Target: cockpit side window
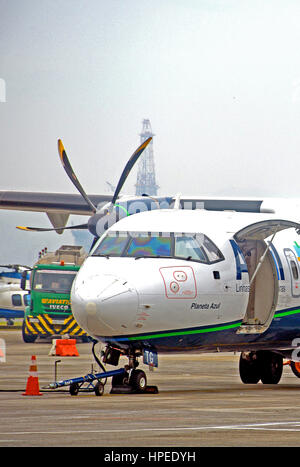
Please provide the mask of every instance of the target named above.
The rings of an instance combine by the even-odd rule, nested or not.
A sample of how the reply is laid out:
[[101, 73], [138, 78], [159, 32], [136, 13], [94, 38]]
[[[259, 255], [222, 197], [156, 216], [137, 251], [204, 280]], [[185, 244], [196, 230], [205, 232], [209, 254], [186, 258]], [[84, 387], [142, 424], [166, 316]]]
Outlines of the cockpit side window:
[[199, 233], [195, 234], [186, 234], [188, 233], [176, 234], [175, 232], [175, 247], [174, 256], [180, 258], [211, 264], [220, 261], [224, 259], [223, 255], [213, 242], [209, 238], [203, 234]]
[[189, 236], [184, 236], [180, 237], [175, 237], [175, 249], [174, 256], [180, 258], [204, 262], [207, 262], [207, 258], [204, 253], [200, 246], [195, 237]]
[[223, 257], [220, 251], [216, 246], [208, 237], [204, 236], [203, 240], [202, 247], [206, 254], [210, 263], [212, 263], [216, 261], [218, 261], [223, 258]]

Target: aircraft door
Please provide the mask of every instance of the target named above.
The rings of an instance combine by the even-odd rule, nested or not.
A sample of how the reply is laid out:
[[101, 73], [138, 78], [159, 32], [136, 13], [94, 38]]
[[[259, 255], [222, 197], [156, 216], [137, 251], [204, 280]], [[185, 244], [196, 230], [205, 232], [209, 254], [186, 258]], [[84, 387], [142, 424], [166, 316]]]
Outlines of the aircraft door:
[[[300, 229], [300, 224], [289, 220], [272, 218], [268, 218], [245, 226], [235, 233], [234, 238], [239, 245], [245, 258], [247, 265], [251, 287], [250, 286], [248, 306], [243, 322], [237, 332], [240, 333], [258, 333], [266, 331], [271, 323], [276, 309], [279, 288], [276, 267], [274, 260], [270, 251], [270, 247], [275, 235], [279, 232], [286, 229], [293, 228]], [[290, 250], [285, 252], [291, 273], [292, 281], [292, 293], [295, 296], [300, 296], [300, 274], [297, 262], [292, 251]], [[266, 240], [270, 237], [270, 241]]]
[[294, 253], [291, 249], [286, 248], [284, 251], [290, 273], [291, 283], [291, 295], [294, 297], [299, 297], [300, 295], [300, 273], [297, 259]]
[[249, 292], [249, 298], [247, 310], [241, 327], [239, 328], [238, 333], [260, 333], [265, 331], [269, 326], [272, 320], [276, 307], [278, 295], [278, 283], [275, 266], [270, 251], [266, 253], [257, 273], [256, 270], [263, 255], [265, 254], [267, 246], [263, 240], [246, 240], [239, 244], [247, 265], [251, 286]]

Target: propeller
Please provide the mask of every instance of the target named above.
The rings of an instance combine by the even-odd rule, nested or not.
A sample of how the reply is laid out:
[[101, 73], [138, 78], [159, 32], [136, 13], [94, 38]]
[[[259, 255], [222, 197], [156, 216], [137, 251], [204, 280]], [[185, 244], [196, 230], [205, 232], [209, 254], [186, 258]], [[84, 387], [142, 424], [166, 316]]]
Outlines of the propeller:
[[93, 235], [97, 235], [95, 226], [101, 218], [107, 215], [107, 221], [115, 206], [116, 201], [123, 186], [128, 176], [134, 165], [144, 150], [153, 138], [151, 137], [147, 139], [137, 148], [128, 161], [120, 177], [110, 204], [98, 211], [96, 207], [88, 197], [76, 176], [68, 158], [64, 147], [60, 138], [58, 141], [58, 150], [60, 159], [65, 170], [68, 176], [76, 188], [80, 193], [90, 208], [93, 214], [87, 223], [73, 226], [50, 228], [46, 228], [17, 226], [18, 229], [28, 231], [41, 232], [78, 229], [89, 229]]

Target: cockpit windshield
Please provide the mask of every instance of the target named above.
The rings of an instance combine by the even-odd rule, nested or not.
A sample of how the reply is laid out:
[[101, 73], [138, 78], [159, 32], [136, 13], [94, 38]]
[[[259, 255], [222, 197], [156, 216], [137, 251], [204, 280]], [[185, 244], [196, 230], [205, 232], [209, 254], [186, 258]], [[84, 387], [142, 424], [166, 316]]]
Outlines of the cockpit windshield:
[[150, 232], [133, 232], [111, 231], [95, 246], [91, 256], [104, 256], [108, 257], [113, 256], [117, 257], [154, 258], [174, 258], [200, 262], [210, 264], [220, 261], [224, 259], [223, 255], [213, 242], [206, 236], [200, 233], [178, 233], [170, 232], [164, 233], [160, 232], [156, 233]]

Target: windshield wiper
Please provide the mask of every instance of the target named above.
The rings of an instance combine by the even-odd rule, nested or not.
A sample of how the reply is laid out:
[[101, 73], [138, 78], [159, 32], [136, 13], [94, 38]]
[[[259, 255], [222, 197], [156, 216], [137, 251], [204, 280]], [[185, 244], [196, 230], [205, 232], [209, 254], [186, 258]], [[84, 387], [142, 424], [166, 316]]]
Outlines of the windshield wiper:
[[34, 290], [39, 291], [47, 293], [56, 293], [59, 291], [56, 289], [36, 289]]
[[142, 258], [146, 259], [148, 258], [152, 259], [150, 258], [162, 258], [164, 257], [159, 255], [153, 256], [154, 255], [150, 256], [146, 255], [143, 255], [134, 257], [135, 259], [136, 260]]

